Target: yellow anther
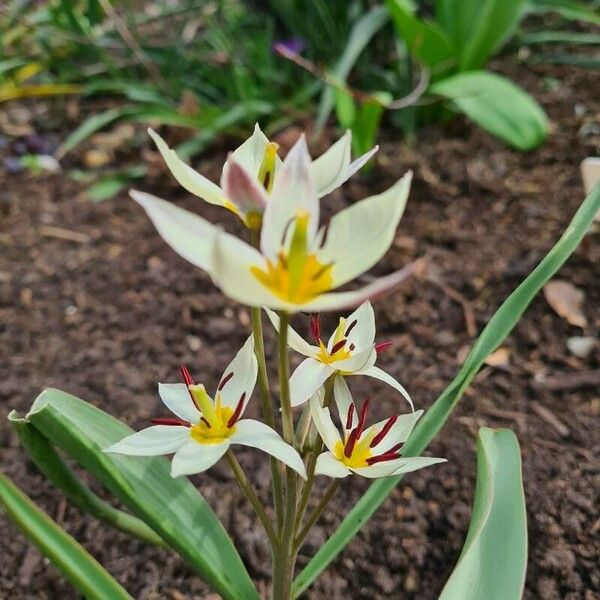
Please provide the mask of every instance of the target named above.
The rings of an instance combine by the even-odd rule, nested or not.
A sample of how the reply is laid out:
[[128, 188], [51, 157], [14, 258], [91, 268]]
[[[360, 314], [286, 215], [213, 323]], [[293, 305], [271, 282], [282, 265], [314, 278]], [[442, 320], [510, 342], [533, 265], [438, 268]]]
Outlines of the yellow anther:
[[260, 229], [262, 224], [262, 215], [257, 212], [252, 212], [247, 214], [245, 218], [245, 222], [246, 226], [250, 229]]
[[278, 143], [270, 142], [265, 146], [264, 156], [259, 170], [258, 179], [265, 189], [266, 191], [270, 193], [273, 187], [276, 165], [277, 152], [279, 148]]

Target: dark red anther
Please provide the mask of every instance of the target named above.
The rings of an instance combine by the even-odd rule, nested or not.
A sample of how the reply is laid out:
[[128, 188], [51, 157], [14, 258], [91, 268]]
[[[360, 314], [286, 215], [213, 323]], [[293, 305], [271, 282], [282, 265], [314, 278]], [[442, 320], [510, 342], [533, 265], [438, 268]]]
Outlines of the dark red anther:
[[330, 352], [331, 356], [337, 352], [345, 346], [347, 340], [346, 339], [342, 339], [333, 346]]
[[309, 327], [311, 336], [316, 343], [319, 343], [321, 338], [320, 321], [320, 316], [317, 312], [316, 314], [310, 314], [310, 320]]
[[320, 244], [320, 248], [324, 247], [327, 241], [330, 225], [330, 218], [329, 220], [328, 218], [323, 227], [323, 235]]
[[210, 430], [211, 426], [208, 420], [203, 416], [200, 419]]
[[353, 419], [354, 413], [354, 408], [355, 408], [353, 403], [351, 403], [348, 409], [346, 424], [346, 430], [349, 430], [352, 426]]
[[371, 449], [372, 448], [377, 445], [383, 440], [390, 430], [398, 418], [398, 415], [393, 415], [388, 419], [379, 433], [375, 436], [370, 444]]
[[183, 378], [187, 386], [194, 385], [194, 382], [192, 377], [187, 366], [183, 363], [180, 367]]
[[398, 452], [403, 445], [403, 443], [401, 442], [391, 447], [388, 451], [387, 449], [386, 453], [393, 452]]
[[375, 349], [377, 353], [381, 353], [389, 348], [393, 345], [393, 341], [384, 341], [386, 342], [382, 342], [375, 345]]
[[351, 457], [354, 447], [363, 432], [369, 405], [369, 398], [364, 403], [361, 409], [357, 426], [353, 429], [349, 436], [344, 449], [344, 454], [347, 458]]
[[354, 345], [356, 344], [351, 343], [349, 347], [350, 352], [351, 351], [354, 351], [356, 346]]
[[315, 273], [311, 276], [311, 280], [313, 281], [317, 281], [327, 270], [331, 268], [331, 266], [335, 263], [331, 262], [324, 265]]
[[191, 427], [191, 423], [185, 420], [177, 418], [171, 418], [167, 417], [165, 418], [157, 418], [151, 419], [151, 423], [157, 425], [180, 426]]
[[246, 397], [245, 391], [241, 396], [235, 408], [233, 413], [227, 423], [227, 427], [230, 428], [236, 423], [241, 415], [244, 404], [245, 397]]
[[362, 435], [364, 428], [365, 423], [370, 401], [368, 397], [362, 406], [361, 411], [359, 417], [359, 421], [356, 429], [358, 430], [358, 438]]
[[351, 322], [351, 323], [348, 327], [345, 333], [345, 336], [348, 337], [352, 330], [356, 325], [357, 324], [357, 320], [355, 318], [355, 320]]
[[234, 372], [232, 371], [223, 378], [219, 384], [217, 390], [221, 391], [234, 375]]
[[394, 460], [400, 458], [399, 454], [396, 452], [388, 452], [381, 455], [371, 457], [366, 459], [367, 464], [370, 466], [377, 463], [389, 461]]

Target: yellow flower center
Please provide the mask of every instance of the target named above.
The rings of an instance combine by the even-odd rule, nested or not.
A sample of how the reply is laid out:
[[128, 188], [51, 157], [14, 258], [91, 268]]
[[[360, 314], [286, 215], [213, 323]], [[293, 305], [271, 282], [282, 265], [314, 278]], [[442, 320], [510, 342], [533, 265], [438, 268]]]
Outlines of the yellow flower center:
[[341, 317], [338, 326], [336, 329], [330, 353], [323, 342], [319, 339], [319, 351], [314, 358], [325, 364], [330, 364], [347, 359], [351, 357], [351, 351], [346, 347], [344, 335], [346, 324], [346, 319]]
[[228, 426], [228, 423], [234, 413], [233, 409], [227, 406], [222, 406], [220, 393], [216, 397], [216, 403], [214, 403], [206, 391], [202, 384], [188, 386], [191, 392], [202, 413], [202, 419], [190, 428], [190, 436], [199, 443], [204, 444], [216, 444], [221, 443], [232, 435], [236, 430], [236, 425]]
[[269, 289], [272, 293], [285, 301], [296, 304], [302, 304], [331, 289], [333, 283], [331, 274], [332, 264], [322, 264], [317, 258], [315, 254], [308, 254], [308, 239], [307, 234], [309, 215], [304, 212], [299, 212], [295, 219], [294, 231], [288, 252], [281, 251], [276, 262], [268, 259], [266, 268], [257, 266], [250, 267], [251, 272], [259, 282]]
[[349, 457], [345, 456], [345, 451], [347, 440], [344, 443], [339, 439], [334, 448], [334, 454], [336, 458], [348, 467], [357, 468], [369, 466], [367, 459], [371, 458], [373, 455], [371, 451], [370, 444], [376, 434], [372, 433], [365, 436], [361, 442], [355, 444]]

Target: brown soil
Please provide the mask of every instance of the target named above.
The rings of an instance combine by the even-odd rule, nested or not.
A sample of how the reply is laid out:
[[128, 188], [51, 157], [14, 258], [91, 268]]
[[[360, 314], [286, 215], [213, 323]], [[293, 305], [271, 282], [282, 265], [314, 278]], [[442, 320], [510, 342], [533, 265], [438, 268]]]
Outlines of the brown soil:
[[[164, 244], [139, 208], [125, 197], [95, 205], [85, 200], [75, 185], [58, 176], [39, 178], [1, 175], [0, 286], [0, 454], [3, 470], [98, 558], [137, 599], [215, 598], [194, 572], [172, 553], [156, 549], [122, 535], [70, 507], [25, 458], [5, 418], [12, 407], [24, 412], [42, 388], [52, 385], [74, 393], [140, 429], [162, 411], [155, 382], [177, 380], [179, 363], [186, 362], [208, 383], [213, 381], [247, 334], [248, 310], [223, 297], [203, 273], [189, 266]], [[468, 525], [475, 480], [474, 442], [478, 426], [511, 427], [522, 445], [529, 524], [530, 555], [525, 599], [593, 600], [600, 590], [598, 496], [600, 480], [599, 396], [600, 350], [598, 343], [586, 359], [569, 354], [565, 342], [573, 335], [598, 336], [600, 242], [597, 233], [588, 237], [559, 275], [585, 292], [586, 328], [571, 327], [552, 311], [542, 296], [537, 298], [505, 344], [510, 356], [506, 366], [483, 368], [430, 451], [449, 462], [409, 476], [307, 595], [310, 599], [399, 598], [427, 600], [436, 598], [458, 557]], [[498, 306], [556, 241], [583, 198], [578, 168], [581, 158], [599, 151], [597, 119], [600, 111], [596, 73], [570, 68], [538, 67], [534, 73], [519, 69], [521, 82], [542, 102], [551, 118], [553, 131], [549, 143], [531, 154], [515, 153], [459, 117], [445, 130], [425, 130], [412, 150], [392, 140], [382, 146], [378, 168], [323, 202], [329, 211], [387, 186], [408, 167], [416, 169], [416, 182], [395, 243], [380, 268], [385, 271], [423, 255], [429, 256], [428, 274], [401, 287], [376, 304], [380, 339], [391, 339], [395, 345], [381, 360], [382, 366], [406, 384], [419, 407], [428, 408], [455, 373], [465, 351]], [[76, 598], [75, 592], [3, 516], [0, 520], [0, 598]], [[195, 480], [226, 524], [261, 590], [268, 582], [268, 553], [260, 530], [223, 464]], [[345, 481], [332, 510], [320, 521], [301, 554], [299, 564], [305, 564], [368, 485], [356, 478]], [[232, 229], [238, 226], [224, 213], [198, 203], [163, 180], [151, 189]], [[267, 499], [268, 463], [258, 453], [240, 452], [242, 462]], [[378, 418], [387, 415], [399, 401], [384, 388], [376, 388]], [[351, 382], [357, 395], [372, 394], [372, 382]], [[216, 176], [220, 157], [202, 162], [202, 169]], [[72, 240], [60, 238], [53, 226], [77, 233]], [[556, 77], [561, 84], [548, 91], [548, 78]], [[517, 72], [513, 65], [501, 64], [502, 69]], [[272, 354], [273, 336], [269, 332], [268, 347]]]

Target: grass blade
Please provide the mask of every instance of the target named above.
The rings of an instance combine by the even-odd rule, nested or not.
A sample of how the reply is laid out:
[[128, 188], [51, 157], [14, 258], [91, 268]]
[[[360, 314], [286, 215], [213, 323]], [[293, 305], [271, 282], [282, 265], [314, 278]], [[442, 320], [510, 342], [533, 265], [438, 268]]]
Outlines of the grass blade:
[[[406, 457], [420, 455], [442, 428], [487, 357], [502, 343], [517, 323], [532, 300], [550, 278], [555, 274], [577, 247], [600, 209], [600, 183], [595, 186], [582, 204], [561, 238], [532, 272], [500, 306], [480, 335], [455, 378], [421, 419], [405, 446], [403, 453]], [[373, 483], [342, 522], [337, 530], [326, 542], [294, 581], [294, 597], [299, 596], [318, 576], [351, 540], [377, 509], [403, 477], [399, 476], [381, 479]]]
[[0, 505], [15, 524], [62, 573], [72, 584], [90, 600], [104, 600], [108, 598], [116, 600], [134, 600], [120, 585], [92, 556], [22, 492], [4, 475], [0, 473]]
[[509, 429], [491, 429], [483, 426], [479, 432], [477, 443], [477, 480], [471, 520], [466, 540], [458, 562], [438, 600], [521, 600], [523, 590], [527, 561], [527, 531], [525, 502], [521, 470], [521, 460], [518, 440]]

